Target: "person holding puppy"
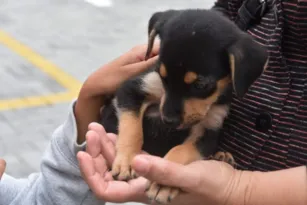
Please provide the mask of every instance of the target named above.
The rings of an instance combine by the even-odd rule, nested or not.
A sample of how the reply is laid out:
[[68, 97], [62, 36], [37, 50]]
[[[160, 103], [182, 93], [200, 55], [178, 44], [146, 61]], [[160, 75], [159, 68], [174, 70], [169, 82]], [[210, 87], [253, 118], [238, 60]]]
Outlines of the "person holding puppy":
[[[185, 166], [170, 162], [160, 158], [147, 155], [140, 155], [135, 157], [132, 168], [142, 177], [128, 182], [130, 183], [113, 181], [99, 175], [99, 158], [105, 158], [109, 165], [113, 163], [115, 153], [114, 144], [116, 137], [107, 135], [100, 124], [91, 124], [91, 134], [89, 141], [97, 146], [95, 153], [80, 152], [78, 156], [82, 172], [87, 176], [86, 180], [97, 197], [110, 201], [117, 202], [137, 201], [145, 203], [150, 203], [147, 198], [139, 194], [140, 188], [144, 178], [169, 186], [179, 187], [183, 192], [172, 204], [198, 204], [231, 205], [266, 204], [270, 205], [307, 204], [307, 172], [306, 168], [307, 160], [306, 154], [307, 146], [305, 142], [307, 138], [306, 129], [307, 125], [306, 94], [306, 58], [305, 39], [307, 30], [305, 20], [307, 4], [302, 1], [295, 2], [291, 1], [225, 0], [219, 0], [213, 8], [218, 10], [237, 23], [239, 27], [248, 32], [259, 43], [268, 48], [270, 55], [267, 69], [251, 88], [244, 99], [234, 98], [229, 116], [225, 123], [219, 150], [232, 152], [238, 166], [236, 170], [225, 163], [210, 160], [195, 162]], [[94, 156], [96, 160], [91, 160]]]

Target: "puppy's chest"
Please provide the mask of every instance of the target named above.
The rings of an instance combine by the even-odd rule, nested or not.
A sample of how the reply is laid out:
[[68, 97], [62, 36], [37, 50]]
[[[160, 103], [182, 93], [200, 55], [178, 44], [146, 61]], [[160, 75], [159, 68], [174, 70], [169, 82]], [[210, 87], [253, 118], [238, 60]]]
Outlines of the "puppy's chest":
[[208, 112], [206, 116], [200, 123], [203, 127], [209, 129], [216, 130], [220, 129], [223, 125], [224, 121], [228, 114], [229, 110], [229, 105], [225, 104], [221, 105], [212, 105]]
[[141, 85], [140, 89], [146, 94], [148, 99], [146, 100], [159, 101], [164, 94], [165, 92], [163, 85], [162, 80], [160, 76], [157, 72], [153, 71], [154, 72], [151, 72], [142, 77], [141, 81]]
[[217, 131], [222, 128], [224, 121], [228, 114], [229, 110], [229, 106], [227, 105], [213, 105], [209, 110], [205, 118], [199, 122], [199, 123], [191, 127], [190, 132], [190, 134], [187, 140], [194, 141], [196, 141], [199, 137], [203, 136], [206, 129], [210, 130]]

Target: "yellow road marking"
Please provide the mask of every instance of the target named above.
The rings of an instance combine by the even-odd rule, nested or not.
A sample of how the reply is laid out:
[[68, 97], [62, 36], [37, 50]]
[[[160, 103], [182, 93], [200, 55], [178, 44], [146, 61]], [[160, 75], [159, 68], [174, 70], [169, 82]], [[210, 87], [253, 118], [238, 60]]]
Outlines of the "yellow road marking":
[[33, 96], [21, 98], [4, 100], [0, 100], [0, 111], [24, 108], [33, 107], [45, 105], [49, 105], [71, 101], [73, 99], [77, 96], [75, 92], [66, 92], [64, 93], [60, 93], [52, 94], [44, 96]]
[[76, 97], [79, 90], [82, 84], [71, 76], [67, 74], [61, 69], [35, 52], [31, 49], [16, 40], [5, 32], [0, 29], [0, 43], [4, 45], [11, 50], [20, 56], [26, 59], [36, 67], [47, 74], [52, 78], [58, 83], [68, 90], [67, 92], [61, 93], [52, 94], [43, 96], [36, 96], [26, 97], [14, 99], [0, 100], [0, 111], [3, 110], [31, 107], [36, 106], [40, 106], [58, 103], [70, 101]]

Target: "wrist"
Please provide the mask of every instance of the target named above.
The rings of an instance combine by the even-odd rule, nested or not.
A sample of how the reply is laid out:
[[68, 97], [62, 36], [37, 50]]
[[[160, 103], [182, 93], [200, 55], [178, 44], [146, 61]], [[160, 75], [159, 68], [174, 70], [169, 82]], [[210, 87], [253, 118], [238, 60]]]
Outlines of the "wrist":
[[77, 142], [78, 144], [82, 144], [85, 140], [87, 131], [88, 131], [88, 125], [92, 122], [98, 122], [100, 118], [100, 110], [103, 105], [103, 97], [95, 97], [79, 96], [77, 100], [74, 108], [74, 112], [76, 120], [77, 130]]
[[255, 176], [255, 172], [246, 171], [238, 170], [234, 170], [232, 177], [226, 187], [225, 192], [225, 202], [223, 202], [223, 204], [230, 205], [247, 205], [247, 202], [251, 192], [252, 189], [253, 191], [253, 183]]
[[307, 181], [306, 166], [282, 170], [278, 171], [263, 172], [255, 171], [254, 172], [248, 171], [242, 171], [240, 175], [236, 180], [238, 185], [236, 189], [234, 189], [229, 200], [229, 205], [264, 205], [268, 204], [271, 205], [289, 205], [287, 204], [305, 205], [307, 202]]

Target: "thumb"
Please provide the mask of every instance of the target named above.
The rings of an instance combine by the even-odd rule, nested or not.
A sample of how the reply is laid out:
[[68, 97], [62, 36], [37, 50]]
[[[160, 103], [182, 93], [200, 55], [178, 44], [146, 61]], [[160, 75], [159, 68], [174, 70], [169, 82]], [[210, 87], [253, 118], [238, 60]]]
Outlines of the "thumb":
[[172, 162], [162, 158], [149, 155], [139, 155], [134, 158], [132, 163], [132, 167], [139, 175], [144, 177], [151, 181], [154, 181], [160, 184], [171, 186], [178, 187], [185, 191], [191, 190], [198, 186], [200, 179], [200, 173], [204, 172], [199, 168], [204, 169], [201, 167], [196, 168], [198, 169], [194, 169], [193, 166], [187, 166]]

